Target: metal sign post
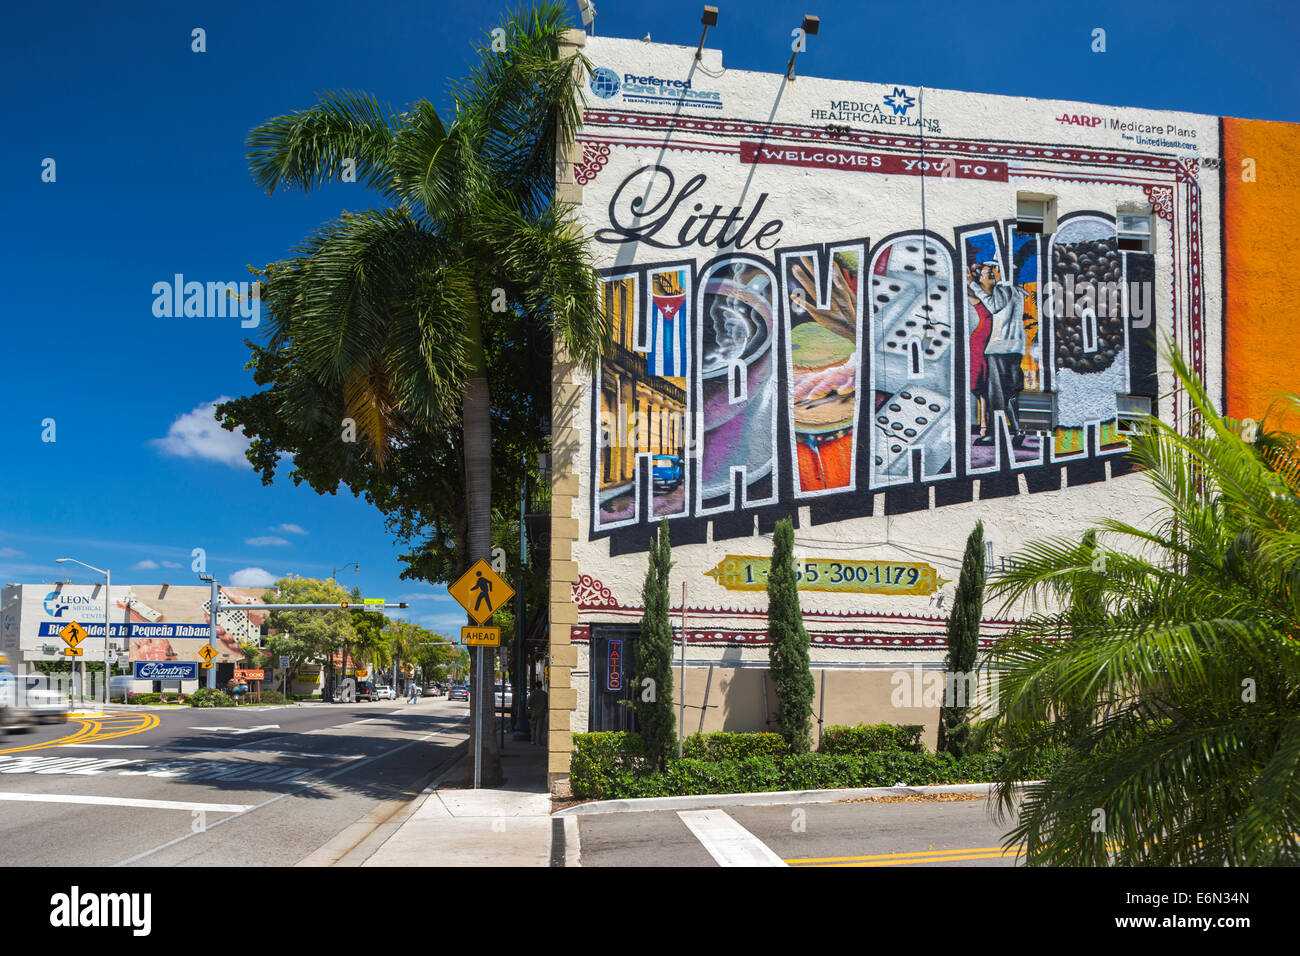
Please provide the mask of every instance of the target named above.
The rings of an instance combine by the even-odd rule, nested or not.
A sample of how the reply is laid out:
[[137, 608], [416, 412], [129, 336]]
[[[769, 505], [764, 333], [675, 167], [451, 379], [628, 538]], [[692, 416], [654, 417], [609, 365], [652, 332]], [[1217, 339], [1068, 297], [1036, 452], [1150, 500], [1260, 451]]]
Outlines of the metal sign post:
[[[471, 703], [475, 710], [475, 747], [473, 785], [474, 789], [479, 789], [481, 785], [482, 739], [482, 709], [477, 703], [483, 698], [474, 696]], [[475, 695], [482, 694], [482, 679], [484, 668], [484, 647], [480, 644], [476, 649], [476, 672], [479, 678], [479, 686], [474, 689]]]
[[[448, 589], [449, 593], [478, 625], [484, 625], [515, 593], [508, 583], [497, 574], [486, 561], [481, 559], [472, 566]], [[481, 785], [482, 733], [482, 713], [484, 706], [494, 706], [492, 675], [485, 675], [483, 645], [478, 645], [476, 661], [477, 680], [472, 682], [471, 706], [475, 712], [474, 724], [475, 730], [473, 786], [477, 790]]]

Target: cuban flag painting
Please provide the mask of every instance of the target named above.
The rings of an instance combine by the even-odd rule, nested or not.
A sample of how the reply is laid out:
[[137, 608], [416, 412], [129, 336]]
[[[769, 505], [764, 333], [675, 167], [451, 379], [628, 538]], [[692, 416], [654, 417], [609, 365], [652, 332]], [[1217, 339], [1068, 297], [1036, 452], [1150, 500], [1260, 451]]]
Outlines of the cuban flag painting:
[[683, 273], [678, 271], [656, 273], [652, 282], [652, 325], [647, 359], [649, 373], [658, 377], [681, 378], [686, 376], [687, 315]]

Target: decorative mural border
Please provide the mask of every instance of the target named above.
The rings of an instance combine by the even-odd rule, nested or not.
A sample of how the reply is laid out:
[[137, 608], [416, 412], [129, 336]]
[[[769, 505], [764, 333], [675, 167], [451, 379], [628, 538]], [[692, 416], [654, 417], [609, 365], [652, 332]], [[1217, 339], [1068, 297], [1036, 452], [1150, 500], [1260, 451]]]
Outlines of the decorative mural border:
[[[853, 633], [809, 631], [810, 645], [815, 648], [849, 647], [856, 648], [929, 649], [947, 647], [947, 639], [943, 632], [921, 635], [887, 636]], [[765, 629], [688, 628], [686, 642], [687, 646], [706, 647], [766, 647], [770, 643]], [[601, 621], [572, 627], [572, 641], [576, 644], [590, 644], [592, 627], [601, 627]], [[998, 638], [981, 636], [979, 647], [991, 647], [997, 643]]]
[[[638, 617], [644, 613], [644, 606], [620, 603], [610, 588], [591, 575], [583, 573], [571, 587], [574, 602], [580, 611], [603, 611]], [[929, 626], [946, 624], [948, 616], [881, 612], [804, 611], [804, 619], [825, 622], [871, 622]], [[686, 614], [709, 618], [766, 619], [767, 611], [758, 609], [703, 605], [687, 605]], [[1009, 628], [1019, 623], [1016, 619], [984, 618], [982, 626]], [[682, 607], [677, 606], [669, 608], [670, 614], [681, 615]]]

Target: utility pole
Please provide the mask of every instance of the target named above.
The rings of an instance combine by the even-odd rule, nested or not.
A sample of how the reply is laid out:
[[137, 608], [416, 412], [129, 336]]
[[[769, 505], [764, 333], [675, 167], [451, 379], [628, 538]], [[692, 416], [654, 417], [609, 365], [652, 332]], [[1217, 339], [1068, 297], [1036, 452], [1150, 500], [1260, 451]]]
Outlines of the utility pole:
[[526, 481], [521, 479], [519, 509], [520, 537], [520, 578], [517, 590], [515, 674], [513, 701], [515, 708], [515, 719], [512, 740], [525, 740], [529, 738], [529, 728], [527, 716], [527, 704], [530, 678], [526, 672], [525, 631], [525, 568], [527, 560], [526, 521], [527, 486]]

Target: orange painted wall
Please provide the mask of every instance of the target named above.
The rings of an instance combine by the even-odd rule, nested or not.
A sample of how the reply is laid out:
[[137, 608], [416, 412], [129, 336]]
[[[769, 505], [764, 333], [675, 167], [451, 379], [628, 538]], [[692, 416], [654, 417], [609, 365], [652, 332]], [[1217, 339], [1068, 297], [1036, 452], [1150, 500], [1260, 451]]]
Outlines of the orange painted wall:
[[[1291, 284], [1300, 261], [1300, 125], [1223, 117], [1225, 296], [1225, 378], [1228, 415], [1261, 419], [1277, 393], [1300, 392], [1300, 306]], [[1243, 161], [1254, 159], [1255, 182], [1243, 182]]]

